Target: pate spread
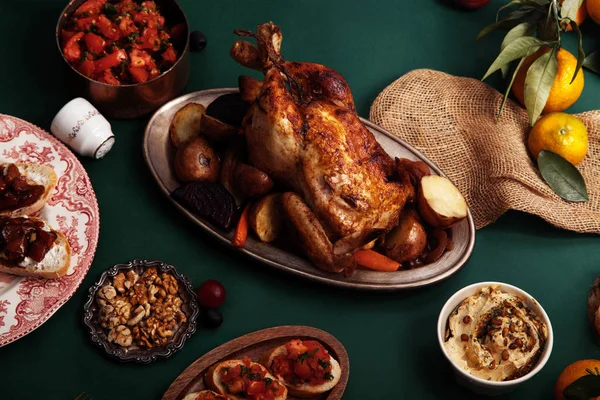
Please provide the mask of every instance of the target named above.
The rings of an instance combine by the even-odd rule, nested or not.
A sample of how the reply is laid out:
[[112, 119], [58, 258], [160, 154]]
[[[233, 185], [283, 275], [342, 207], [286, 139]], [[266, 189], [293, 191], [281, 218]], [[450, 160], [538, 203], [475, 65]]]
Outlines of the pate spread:
[[481, 289], [475, 294], [462, 301], [449, 317], [444, 345], [447, 353], [455, 365], [474, 376], [491, 381], [505, 381], [518, 378], [528, 373], [536, 364], [545, 346], [548, 336], [547, 325], [537, 317], [535, 313], [528, 308], [521, 297], [501, 291], [498, 286], [489, 286]]

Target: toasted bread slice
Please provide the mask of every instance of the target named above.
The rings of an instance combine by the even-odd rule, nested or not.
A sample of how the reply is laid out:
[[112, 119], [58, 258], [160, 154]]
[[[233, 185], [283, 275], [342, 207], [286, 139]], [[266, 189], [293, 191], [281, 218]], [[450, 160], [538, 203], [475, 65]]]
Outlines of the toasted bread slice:
[[[332, 367], [331, 374], [334, 378], [319, 385], [311, 385], [310, 383], [306, 383], [299, 385], [295, 385], [287, 382], [280, 376], [276, 376], [280, 381], [284, 383], [288, 389], [289, 394], [296, 397], [311, 397], [332, 390], [339, 381], [341, 377], [341, 368], [337, 360], [330, 356], [330, 362]], [[266, 353], [261, 356], [259, 362], [268, 369], [277, 355], [287, 355], [286, 345], [282, 345], [275, 348]]]
[[[228, 397], [233, 400], [242, 400], [246, 397], [237, 396], [229, 393], [222, 380], [222, 374], [221, 372], [223, 368], [233, 368], [240, 364], [244, 364], [242, 360], [228, 360], [216, 364], [209, 368], [209, 369], [205, 374], [204, 379], [207, 386], [214, 391]], [[279, 380], [269, 372], [264, 366], [254, 362], [251, 362], [250, 367], [257, 366], [266, 373], [265, 378], [268, 378], [275, 382], [279, 382]], [[284, 390], [282, 395], [275, 397], [275, 400], [286, 400], [288, 391], [285, 386], [281, 385]]]
[[214, 392], [210, 390], [204, 390], [202, 391], [189, 394], [184, 397], [183, 400], [230, 400], [230, 397], [219, 394]]
[[[38, 211], [44, 206], [51, 195], [57, 183], [57, 176], [53, 169], [47, 166], [36, 164], [29, 164], [15, 163], [21, 175], [25, 176], [29, 184], [36, 185], [42, 185], [45, 189], [41, 197], [34, 203], [28, 206], [14, 210], [0, 211], [0, 215], [11, 217], [18, 217], [32, 214]], [[3, 171], [7, 163], [0, 165]]]
[[20, 266], [10, 266], [5, 264], [0, 257], [0, 272], [16, 275], [47, 278], [57, 278], [66, 274], [69, 268], [70, 264], [71, 249], [67, 239], [62, 233], [51, 228], [46, 222], [36, 218], [30, 218], [33, 220], [43, 221], [45, 226], [44, 230], [51, 231], [57, 235], [56, 240], [41, 262], [36, 262], [28, 258], [23, 261]]

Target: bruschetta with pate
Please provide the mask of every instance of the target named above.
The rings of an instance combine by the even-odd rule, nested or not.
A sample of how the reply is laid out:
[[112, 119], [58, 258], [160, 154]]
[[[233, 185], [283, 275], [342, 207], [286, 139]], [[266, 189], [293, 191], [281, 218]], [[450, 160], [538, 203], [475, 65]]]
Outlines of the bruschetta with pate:
[[205, 383], [212, 390], [222, 395], [227, 396], [233, 400], [249, 399], [250, 400], [286, 400], [288, 391], [286, 387], [262, 365], [251, 361], [247, 356], [241, 360], [229, 360], [218, 363], [212, 366], [205, 374]]
[[67, 239], [62, 233], [51, 228], [48, 223], [38, 218], [30, 217], [21, 217], [13, 218], [5, 216], [0, 216], [0, 272], [17, 275], [48, 278], [57, 278], [66, 274], [70, 265], [71, 249]]
[[203, 391], [192, 393], [187, 395], [182, 399], [185, 400], [230, 400], [230, 397], [222, 395], [210, 390], [203, 390]]
[[277, 347], [262, 355], [259, 362], [271, 373], [286, 385], [290, 394], [299, 397], [311, 397], [329, 391], [339, 382], [341, 375], [341, 368], [337, 360], [332, 357], [321, 343], [311, 340], [303, 341], [295, 338], [284, 345]]
[[57, 176], [53, 169], [47, 166], [35, 164], [4, 163], [0, 165], [0, 215], [11, 217], [18, 217], [32, 214], [38, 211], [44, 206], [51, 195], [57, 183]]

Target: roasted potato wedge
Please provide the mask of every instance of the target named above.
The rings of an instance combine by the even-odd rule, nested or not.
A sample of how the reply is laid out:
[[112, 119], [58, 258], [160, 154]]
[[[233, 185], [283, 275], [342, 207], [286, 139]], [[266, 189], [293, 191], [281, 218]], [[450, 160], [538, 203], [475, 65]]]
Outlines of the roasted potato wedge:
[[277, 193], [272, 193], [257, 201], [251, 208], [249, 216], [249, 224], [251, 228], [262, 242], [270, 243], [280, 235], [283, 223], [281, 203], [281, 195]]
[[195, 103], [189, 103], [176, 112], [171, 123], [169, 130], [171, 141], [177, 149], [198, 135], [200, 131], [201, 118], [205, 115], [206, 110], [203, 105]]
[[436, 175], [422, 176], [417, 195], [417, 203], [419, 212], [422, 218], [430, 225], [435, 228], [445, 229], [455, 224], [466, 217], [468, 212], [468, 207], [464, 198], [456, 186], [448, 179], [444, 177]]
[[220, 142], [227, 142], [229, 141], [238, 134], [238, 129], [234, 127], [208, 115], [204, 114], [201, 119], [199, 127], [199, 133], [206, 138], [211, 141], [219, 143]]
[[300, 196], [292, 192], [282, 193], [282, 206], [284, 213], [294, 234], [296, 234], [305, 253], [312, 262], [320, 269], [331, 272], [340, 272], [345, 268], [335, 263], [334, 259], [333, 246], [328, 237], [324, 229], [313, 212], [304, 202]]
[[271, 191], [274, 184], [272, 179], [265, 173], [254, 167], [244, 163], [238, 162], [235, 168], [233, 178], [235, 190], [243, 196], [250, 198], [257, 198], [263, 196]]
[[248, 103], [253, 103], [258, 97], [262, 88], [263, 82], [251, 77], [247, 76], [239, 76], [238, 80], [238, 84], [241, 96], [244, 101]]
[[218, 155], [208, 142], [202, 137], [199, 136], [178, 149], [175, 157], [174, 164], [175, 173], [180, 180], [184, 182], [215, 182], [219, 179], [220, 165], [220, 159]]

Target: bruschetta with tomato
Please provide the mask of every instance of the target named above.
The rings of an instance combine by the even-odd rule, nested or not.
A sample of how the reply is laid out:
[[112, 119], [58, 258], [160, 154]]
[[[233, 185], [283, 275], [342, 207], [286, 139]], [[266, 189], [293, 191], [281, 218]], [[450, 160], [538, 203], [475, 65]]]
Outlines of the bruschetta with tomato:
[[185, 396], [183, 400], [231, 400], [231, 398], [227, 396], [222, 395], [210, 390], [202, 390], [204, 391], [192, 393]]
[[338, 362], [332, 357], [321, 343], [311, 340], [302, 341], [298, 339], [294, 339], [283, 345], [273, 349], [261, 356], [260, 363], [264, 366], [276, 377], [286, 385], [291, 395], [299, 397], [311, 397], [329, 391], [339, 382], [341, 375], [341, 368]]
[[205, 382], [208, 387], [219, 394], [227, 396], [234, 400], [283, 400], [287, 399], [288, 389], [262, 365], [251, 361], [247, 356], [241, 360], [227, 360], [214, 365], [209, 369], [205, 375]]

